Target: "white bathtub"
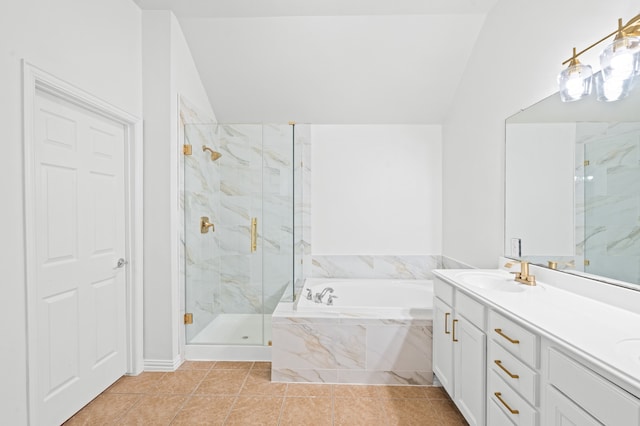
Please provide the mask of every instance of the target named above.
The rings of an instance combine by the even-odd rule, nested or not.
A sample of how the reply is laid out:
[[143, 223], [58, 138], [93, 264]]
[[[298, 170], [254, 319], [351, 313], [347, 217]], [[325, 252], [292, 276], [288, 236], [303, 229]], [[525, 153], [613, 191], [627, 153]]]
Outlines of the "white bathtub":
[[[433, 290], [433, 282], [429, 280], [366, 279], [328, 278], [307, 278], [296, 303], [296, 311], [301, 312], [335, 312], [347, 315], [352, 314], [372, 314], [377, 317], [397, 318], [402, 317], [430, 317], [432, 312]], [[317, 303], [313, 300], [315, 295], [322, 292], [326, 288], [334, 289], [332, 293], [326, 292], [321, 303]], [[332, 296], [332, 305], [328, 305], [329, 296]], [[311, 293], [311, 301], [307, 298]]]

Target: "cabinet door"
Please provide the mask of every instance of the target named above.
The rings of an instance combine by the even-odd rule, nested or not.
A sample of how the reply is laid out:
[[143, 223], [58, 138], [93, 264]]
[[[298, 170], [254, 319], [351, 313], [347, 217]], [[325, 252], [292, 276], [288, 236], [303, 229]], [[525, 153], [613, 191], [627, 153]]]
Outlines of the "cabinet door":
[[551, 386], [547, 386], [547, 394], [546, 424], [549, 426], [564, 426], [568, 425], [591, 426], [599, 426], [601, 424], [579, 407]]
[[485, 425], [486, 391], [486, 335], [463, 317], [457, 315], [452, 324], [452, 331], [454, 350], [454, 363], [455, 379], [454, 401], [470, 425]]
[[434, 297], [433, 341], [433, 371], [445, 389], [453, 399], [454, 392], [453, 381], [453, 357], [452, 334], [452, 327], [453, 311], [451, 307], [439, 299]]

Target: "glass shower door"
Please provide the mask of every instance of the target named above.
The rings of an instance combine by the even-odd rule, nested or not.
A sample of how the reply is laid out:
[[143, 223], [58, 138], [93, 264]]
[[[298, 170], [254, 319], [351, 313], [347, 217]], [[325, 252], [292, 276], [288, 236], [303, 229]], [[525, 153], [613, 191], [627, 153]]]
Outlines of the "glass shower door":
[[[185, 126], [185, 140], [191, 147], [192, 155], [185, 155], [184, 182], [185, 272], [186, 311], [192, 315], [192, 323], [186, 326], [186, 344], [245, 345], [264, 345], [264, 331], [262, 284], [262, 240], [257, 236], [262, 219], [262, 131], [260, 125], [239, 125], [191, 124]], [[202, 225], [205, 217], [213, 226]]]
[[223, 124], [216, 126], [215, 141], [223, 156], [220, 165], [220, 290], [214, 306], [219, 318], [210, 326], [216, 330], [217, 339], [207, 343], [220, 343], [233, 345], [264, 345], [264, 316], [262, 262], [263, 241], [261, 237], [263, 228], [262, 201], [262, 153], [263, 149], [262, 126], [258, 124]]
[[294, 125], [234, 124], [193, 124], [185, 126], [185, 140], [191, 147], [193, 154], [185, 156], [184, 191], [185, 243], [185, 271], [186, 312], [193, 314], [193, 323], [186, 326], [186, 340], [188, 344], [253, 345], [269, 345], [271, 341], [271, 316], [280, 300], [293, 300], [294, 264], [301, 256], [294, 257], [295, 230], [301, 227], [300, 223], [294, 224], [294, 172], [300, 173], [300, 168], [294, 169]]

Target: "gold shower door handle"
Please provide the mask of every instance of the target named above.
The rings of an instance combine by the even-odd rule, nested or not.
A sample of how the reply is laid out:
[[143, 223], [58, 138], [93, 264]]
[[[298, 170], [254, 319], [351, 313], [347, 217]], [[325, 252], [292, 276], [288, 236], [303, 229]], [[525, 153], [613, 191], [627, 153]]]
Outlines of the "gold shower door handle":
[[255, 252], [257, 249], [257, 217], [256, 219], [255, 217], [251, 219], [251, 247], [250, 249], [251, 253]]

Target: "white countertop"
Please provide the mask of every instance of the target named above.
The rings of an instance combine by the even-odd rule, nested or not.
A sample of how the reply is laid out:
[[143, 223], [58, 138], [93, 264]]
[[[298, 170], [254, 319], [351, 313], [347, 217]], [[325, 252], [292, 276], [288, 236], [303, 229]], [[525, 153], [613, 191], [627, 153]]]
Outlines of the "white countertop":
[[[569, 347], [590, 362], [620, 380], [622, 386], [640, 398], [640, 314], [633, 312], [541, 282], [532, 287], [514, 282], [513, 275], [501, 270], [456, 270], [434, 270], [435, 275], [476, 298], [495, 310], [520, 320], [537, 333]], [[468, 284], [455, 277], [464, 272], [468, 273], [473, 271], [484, 272], [490, 271], [501, 274], [515, 286], [522, 286], [524, 291], [510, 292], [481, 288]], [[618, 342], [631, 341], [626, 347]]]

